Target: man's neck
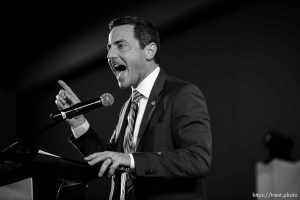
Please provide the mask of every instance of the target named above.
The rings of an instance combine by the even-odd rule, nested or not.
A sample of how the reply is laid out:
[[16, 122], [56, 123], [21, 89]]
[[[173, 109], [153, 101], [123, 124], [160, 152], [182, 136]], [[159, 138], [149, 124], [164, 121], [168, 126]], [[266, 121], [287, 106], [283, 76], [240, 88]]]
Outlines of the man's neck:
[[146, 67], [147, 70], [142, 78], [140, 79], [138, 84], [131, 87], [134, 89], [137, 88], [140, 83], [146, 78], [158, 67], [159, 67], [159, 65], [155, 63], [152, 63]]

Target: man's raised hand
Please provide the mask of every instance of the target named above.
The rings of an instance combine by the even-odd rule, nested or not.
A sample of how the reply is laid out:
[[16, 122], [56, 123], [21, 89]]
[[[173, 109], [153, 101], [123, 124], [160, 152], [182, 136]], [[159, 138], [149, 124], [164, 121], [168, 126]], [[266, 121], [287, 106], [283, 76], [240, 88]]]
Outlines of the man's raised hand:
[[[55, 104], [56, 104], [59, 110], [61, 110], [69, 107], [75, 104], [80, 103], [80, 99], [77, 96], [72, 90], [64, 81], [60, 80], [58, 82], [59, 84], [62, 88], [56, 96]], [[70, 125], [73, 128], [75, 128], [83, 124], [86, 120], [83, 115], [78, 115], [80, 116], [73, 117], [72, 119], [68, 119], [66, 120]]]

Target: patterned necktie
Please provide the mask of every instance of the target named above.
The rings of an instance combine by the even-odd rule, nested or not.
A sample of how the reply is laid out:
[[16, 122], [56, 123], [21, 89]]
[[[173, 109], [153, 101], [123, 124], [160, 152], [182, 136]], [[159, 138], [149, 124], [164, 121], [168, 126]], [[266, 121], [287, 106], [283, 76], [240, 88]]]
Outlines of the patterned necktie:
[[[139, 100], [144, 96], [142, 94], [135, 90], [134, 90], [132, 95], [130, 111], [128, 115], [128, 123], [124, 139], [124, 143], [123, 147], [125, 153], [131, 153], [135, 152], [136, 148], [136, 144], [135, 146], [133, 139], [134, 137], [133, 133], [134, 134], [135, 123], [138, 111], [138, 104]], [[125, 200], [126, 193], [131, 189], [132, 185], [132, 181], [130, 175], [131, 174], [127, 172], [123, 172], [121, 176], [121, 187], [120, 200]]]

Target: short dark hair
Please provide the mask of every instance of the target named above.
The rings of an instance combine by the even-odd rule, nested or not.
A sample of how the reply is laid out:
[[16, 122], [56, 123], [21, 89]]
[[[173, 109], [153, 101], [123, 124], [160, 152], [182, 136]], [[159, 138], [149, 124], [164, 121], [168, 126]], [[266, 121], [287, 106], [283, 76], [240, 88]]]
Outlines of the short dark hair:
[[114, 19], [109, 23], [109, 29], [110, 31], [115, 27], [122, 25], [133, 25], [134, 27], [134, 36], [139, 42], [141, 48], [144, 49], [146, 45], [150, 44], [151, 42], [155, 43], [157, 47], [157, 51], [154, 57], [154, 59], [155, 63], [160, 64], [159, 54], [160, 46], [160, 39], [158, 31], [152, 23], [145, 19], [137, 17], [125, 16], [126, 17], [122, 17]]

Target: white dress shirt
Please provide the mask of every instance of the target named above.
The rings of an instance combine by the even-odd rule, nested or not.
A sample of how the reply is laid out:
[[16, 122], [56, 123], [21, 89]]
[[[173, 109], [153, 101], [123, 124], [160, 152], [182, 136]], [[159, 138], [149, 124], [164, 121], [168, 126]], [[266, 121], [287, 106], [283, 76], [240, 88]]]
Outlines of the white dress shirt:
[[[135, 88], [132, 87], [132, 91], [136, 90], [143, 95], [143, 98], [141, 98], [138, 104], [138, 113], [136, 118], [133, 136], [133, 143], [136, 144], [137, 138], [141, 123], [145, 110], [150, 94], [156, 79], [157, 79], [160, 69], [160, 67], [158, 67], [150, 73], [138, 86], [139, 87]], [[84, 134], [89, 128], [90, 126], [87, 120], [85, 123], [80, 126], [76, 128], [72, 128], [72, 131], [75, 138], [77, 138]], [[130, 168], [133, 169], [135, 168], [135, 163], [132, 154], [129, 154], [130, 156], [131, 161]], [[128, 121], [128, 116], [127, 119]]]

